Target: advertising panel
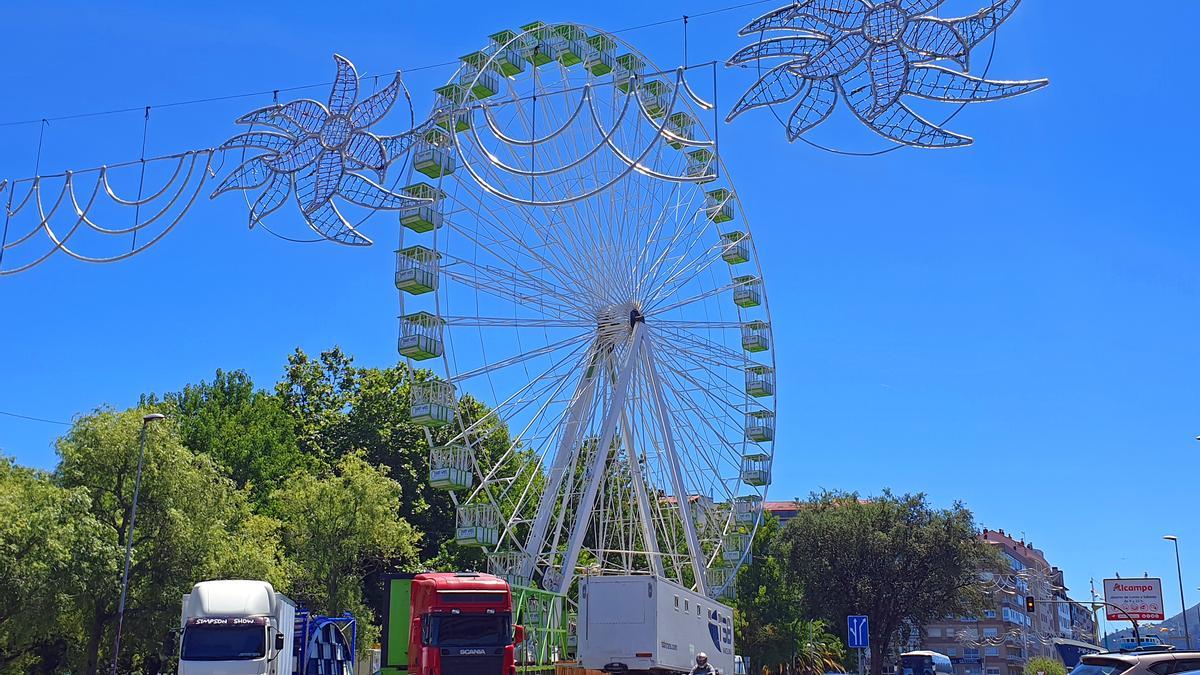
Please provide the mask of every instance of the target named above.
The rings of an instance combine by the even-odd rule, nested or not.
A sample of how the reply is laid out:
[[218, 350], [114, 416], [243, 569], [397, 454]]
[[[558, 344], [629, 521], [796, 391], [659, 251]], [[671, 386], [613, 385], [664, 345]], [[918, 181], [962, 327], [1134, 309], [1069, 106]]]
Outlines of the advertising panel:
[[1118, 579], [1103, 579], [1105, 602], [1113, 606], [1106, 606], [1106, 618], [1111, 621], [1160, 621], [1165, 620], [1161, 578], [1136, 578]]

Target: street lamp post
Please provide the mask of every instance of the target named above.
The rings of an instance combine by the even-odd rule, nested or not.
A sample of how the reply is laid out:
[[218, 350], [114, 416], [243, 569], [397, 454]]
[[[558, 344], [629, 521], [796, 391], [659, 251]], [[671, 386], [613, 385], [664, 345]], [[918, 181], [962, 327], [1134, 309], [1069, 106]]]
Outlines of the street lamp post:
[[127, 595], [131, 558], [131, 550], [136, 518], [142, 473], [147, 430], [150, 423], [164, 419], [165, 415], [158, 413], [152, 413], [144, 416], [140, 434], [138, 463], [136, 471], [134, 491], [126, 540], [124, 564], [115, 638], [111, 671], [112, 675], [117, 675], [123, 624]]
[[1165, 535], [1163, 539], [1173, 542], [1175, 547], [1177, 566], [1177, 573], [1181, 600], [1181, 604], [1183, 611], [1183, 618], [1185, 645], [1185, 649], [1191, 649], [1190, 633], [1188, 623], [1186, 602], [1184, 598], [1184, 591], [1182, 578], [1178, 537], [1174, 535]]

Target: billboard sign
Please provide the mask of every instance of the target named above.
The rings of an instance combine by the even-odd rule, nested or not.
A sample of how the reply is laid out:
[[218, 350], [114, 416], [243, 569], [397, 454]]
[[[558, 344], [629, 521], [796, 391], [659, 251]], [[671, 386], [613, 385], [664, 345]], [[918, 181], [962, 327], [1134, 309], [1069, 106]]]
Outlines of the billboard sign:
[[1103, 580], [1105, 602], [1112, 606], [1106, 606], [1106, 618], [1111, 621], [1160, 621], [1165, 620], [1161, 578], [1123, 578]]

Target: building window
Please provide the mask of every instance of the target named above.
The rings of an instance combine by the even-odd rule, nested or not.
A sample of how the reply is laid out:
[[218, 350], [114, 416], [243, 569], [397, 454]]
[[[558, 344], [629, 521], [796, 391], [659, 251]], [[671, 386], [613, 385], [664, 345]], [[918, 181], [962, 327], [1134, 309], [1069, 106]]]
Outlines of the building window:
[[984, 610], [984, 617], [988, 619], [995, 619], [997, 615], [996, 614], [995, 610]]
[[675, 611], [679, 611], [680, 605], [680, 598], [677, 594], [674, 597], [674, 607]]
[[997, 668], [990, 667], [986, 669], [986, 675], [1000, 675], [1000, 670], [1001, 669]]
[[941, 637], [943, 633], [942, 629], [939, 627], [933, 627], [928, 629], [928, 637]]
[[956, 657], [958, 651], [956, 647], [949, 647], [946, 651], [946, 655], [950, 657]]
[[995, 646], [989, 646], [985, 648], [985, 656], [999, 656], [999, 648]]
[[998, 628], [994, 627], [985, 627], [983, 631], [984, 637], [994, 637], [998, 636]]

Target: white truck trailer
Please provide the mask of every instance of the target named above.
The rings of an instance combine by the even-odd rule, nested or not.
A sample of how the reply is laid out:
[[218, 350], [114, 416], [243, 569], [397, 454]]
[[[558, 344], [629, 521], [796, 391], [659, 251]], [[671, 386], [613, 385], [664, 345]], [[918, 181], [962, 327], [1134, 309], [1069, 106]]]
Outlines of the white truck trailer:
[[296, 607], [287, 597], [275, 591], [270, 583], [262, 581], [238, 580], [216, 580], [196, 583], [190, 593], [183, 596], [181, 623], [180, 657], [178, 675], [292, 675], [295, 671], [294, 641]]
[[595, 576], [580, 578], [578, 626], [578, 655], [583, 668], [620, 672], [654, 671], [691, 672], [697, 653], [705, 653], [713, 667], [723, 675], [734, 675], [733, 612], [728, 606], [667, 580], [649, 576]]

